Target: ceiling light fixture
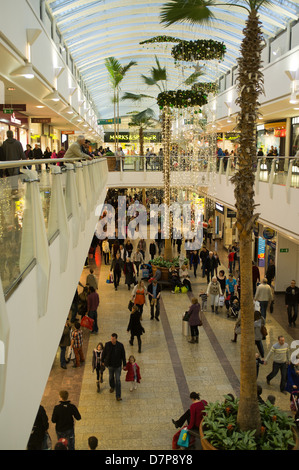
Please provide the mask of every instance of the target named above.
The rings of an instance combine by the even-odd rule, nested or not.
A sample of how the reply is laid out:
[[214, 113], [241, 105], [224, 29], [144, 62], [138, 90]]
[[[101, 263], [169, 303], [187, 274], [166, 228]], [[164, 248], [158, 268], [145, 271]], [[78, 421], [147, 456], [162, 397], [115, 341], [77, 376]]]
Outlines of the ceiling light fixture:
[[20, 67], [10, 74], [13, 76], [21, 76], [27, 79], [33, 79], [35, 75], [32, 66], [32, 64], [28, 62], [26, 62], [25, 65]]
[[56, 102], [60, 101], [60, 98], [57, 90], [54, 90], [54, 91], [45, 97], [44, 100], [51, 100]]

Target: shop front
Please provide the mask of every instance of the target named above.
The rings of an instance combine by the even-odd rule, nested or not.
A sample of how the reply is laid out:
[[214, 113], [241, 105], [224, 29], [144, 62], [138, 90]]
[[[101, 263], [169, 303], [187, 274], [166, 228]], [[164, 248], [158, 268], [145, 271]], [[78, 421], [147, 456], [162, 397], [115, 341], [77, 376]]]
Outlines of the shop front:
[[0, 141], [3, 142], [7, 139], [7, 130], [13, 130], [14, 138], [20, 141], [23, 147], [24, 151], [29, 140], [28, 118], [22, 114], [12, 110], [8, 113], [1, 111], [0, 112]]
[[[124, 152], [126, 156], [136, 156], [140, 154], [140, 142], [139, 135], [138, 131], [132, 132], [123, 132], [123, 131], [119, 133], [118, 143], [119, 141], [119, 147], [121, 147]], [[145, 131], [143, 135], [144, 142], [143, 146], [145, 154], [148, 147], [152, 151], [150, 152], [158, 154], [161, 147], [161, 132], [147, 132]], [[104, 137], [104, 145], [113, 149], [114, 152], [115, 144], [115, 137], [114, 132], [105, 132]], [[133, 165], [132, 161], [130, 164]]]
[[276, 156], [285, 156], [286, 127], [286, 122], [287, 121], [283, 120], [278, 122], [272, 122], [261, 124], [257, 126], [257, 152], [261, 149], [264, 156]]

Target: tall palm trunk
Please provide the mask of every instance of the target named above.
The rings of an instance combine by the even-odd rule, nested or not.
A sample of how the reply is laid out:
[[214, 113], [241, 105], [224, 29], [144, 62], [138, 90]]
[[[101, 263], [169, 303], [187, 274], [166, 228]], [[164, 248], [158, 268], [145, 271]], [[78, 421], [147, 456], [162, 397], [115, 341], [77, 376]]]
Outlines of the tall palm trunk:
[[116, 129], [116, 92], [114, 88], [114, 100], [113, 98], [114, 104], [114, 137], [115, 153], [117, 149]]
[[261, 53], [263, 48], [262, 35], [259, 18], [256, 10], [252, 10], [248, 17], [244, 31], [244, 37], [241, 47], [241, 53], [238, 62], [238, 74], [237, 85], [239, 96], [236, 102], [241, 107], [238, 116], [238, 129], [240, 133], [240, 154], [238, 158], [238, 170], [232, 179], [235, 186], [234, 190], [237, 212], [237, 226], [239, 235], [240, 255], [240, 278], [241, 294], [240, 299], [241, 321], [241, 367], [240, 374], [241, 378], [240, 402], [238, 412], [238, 424], [242, 430], [256, 429], [258, 435], [260, 428], [260, 416], [257, 397], [254, 327], [254, 316], [252, 278], [252, 240], [253, 226], [259, 214], [254, 214], [255, 205], [254, 200], [254, 166], [256, 159], [256, 126], [259, 105], [258, 98], [262, 91], [263, 79], [261, 68]]
[[171, 124], [170, 111], [168, 107], [164, 107], [162, 115], [162, 128], [163, 150], [163, 167], [164, 189], [164, 203], [166, 207], [166, 211], [165, 224], [167, 231], [165, 238], [165, 245], [164, 256], [166, 260], [172, 260], [172, 245], [170, 235], [170, 214], [169, 210], [170, 206], [170, 153], [171, 131]]

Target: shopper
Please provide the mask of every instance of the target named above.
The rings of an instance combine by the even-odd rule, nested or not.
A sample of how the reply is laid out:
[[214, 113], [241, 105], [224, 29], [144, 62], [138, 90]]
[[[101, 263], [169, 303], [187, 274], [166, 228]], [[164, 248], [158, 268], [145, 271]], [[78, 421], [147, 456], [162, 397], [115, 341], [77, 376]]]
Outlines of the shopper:
[[136, 281], [136, 269], [134, 264], [128, 256], [124, 264], [125, 283], [128, 287], [128, 291], [129, 290], [131, 289], [131, 285], [134, 285]]
[[144, 305], [147, 305], [146, 297], [147, 293], [147, 290], [144, 284], [144, 280], [140, 280], [136, 286], [134, 288], [132, 292], [132, 300], [134, 303], [134, 305], [138, 305], [139, 310], [142, 317], [143, 309]]
[[68, 400], [69, 395], [67, 391], [64, 390], [59, 392], [60, 403], [54, 407], [52, 418], [52, 422], [56, 425], [55, 427], [58, 440], [62, 438], [67, 439], [68, 443], [68, 450], [75, 450], [75, 440], [74, 423], [74, 419], [78, 421], [81, 420], [81, 416], [76, 406]]
[[40, 404], [33, 426], [28, 442], [27, 446], [27, 450], [51, 450], [50, 438], [48, 433], [49, 425], [48, 417], [44, 407]]
[[59, 346], [60, 346], [60, 364], [61, 368], [65, 369], [67, 368], [66, 363], [66, 355], [65, 357], [66, 352], [66, 348], [70, 346], [71, 342], [70, 331], [71, 330], [68, 321], [67, 321], [65, 325]]
[[298, 314], [299, 293], [299, 289], [296, 285], [296, 281], [292, 280], [289, 287], [286, 289], [285, 296], [285, 303], [287, 307], [288, 319], [289, 327], [294, 326], [295, 328]]
[[188, 312], [188, 323], [190, 327], [191, 333], [191, 340], [188, 342], [192, 344], [194, 343], [198, 343], [199, 333], [198, 327], [202, 325], [202, 322], [200, 316], [200, 305], [197, 298], [193, 297], [191, 303], [192, 301], [192, 304], [189, 309]]
[[172, 420], [172, 421], [176, 428], [182, 427], [187, 420], [188, 426], [187, 424], [187, 429], [194, 430], [198, 432], [201, 421], [205, 414], [204, 409], [208, 403], [204, 400], [200, 400], [200, 396], [199, 393], [191, 392], [190, 397], [192, 403], [189, 409], [177, 420]]
[[273, 300], [273, 297], [271, 288], [269, 284], [268, 283], [266, 278], [264, 278], [261, 284], [257, 287], [256, 292], [254, 299], [254, 300], [259, 302], [260, 304], [260, 308], [261, 314], [266, 320], [266, 315], [267, 311], [268, 303]]
[[115, 290], [117, 290], [120, 282], [121, 275], [124, 265], [124, 263], [120, 256], [120, 252], [117, 252], [114, 259], [112, 261], [111, 265], [110, 270], [113, 275], [113, 279]]
[[280, 390], [282, 393], [286, 393], [285, 389], [287, 380], [287, 368], [290, 361], [290, 353], [289, 344], [285, 343], [285, 339], [283, 335], [279, 335], [277, 343], [273, 344], [268, 354], [265, 359], [265, 364], [267, 364], [270, 356], [273, 354], [274, 356], [273, 360], [273, 364], [271, 373], [267, 375], [266, 379], [269, 386], [271, 381], [275, 377], [280, 370], [281, 373]]
[[218, 314], [219, 298], [220, 295], [222, 295], [222, 290], [219, 282], [218, 281], [216, 276], [214, 276], [209, 284], [207, 289], [207, 293], [208, 297], [210, 297], [211, 310], [217, 314]]
[[95, 292], [98, 288], [98, 283], [96, 277], [95, 277], [93, 269], [90, 269], [86, 279], [86, 285], [89, 287], [93, 287]]
[[151, 316], [151, 320], [155, 318], [158, 322], [159, 321], [160, 309], [161, 287], [162, 286], [158, 283], [157, 279], [154, 278], [153, 280], [148, 286], [147, 290], [150, 304]]
[[264, 359], [264, 351], [263, 342], [264, 337], [261, 330], [263, 328], [261, 327], [265, 325], [265, 320], [264, 318], [259, 311], [255, 311], [254, 314], [254, 324], [255, 342], [261, 357], [261, 359]]
[[105, 265], [108, 265], [109, 263], [110, 247], [107, 237], [102, 243], [102, 250], [104, 257], [104, 261]]
[[193, 250], [190, 256], [190, 268], [191, 270], [193, 266], [193, 271], [195, 279], [197, 276], [197, 269], [200, 263], [200, 259], [197, 250]]
[[133, 261], [136, 269], [136, 273], [138, 277], [139, 275], [139, 268], [142, 263], [143, 265], [144, 259], [144, 257], [139, 248], [137, 248], [137, 249], [133, 256]]
[[89, 286], [89, 293], [87, 299], [87, 312], [88, 316], [94, 320], [93, 325], [92, 332], [90, 333], [98, 333], [98, 324], [97, 320], [98, 316], [97, 310], [100, 302], [98, 293], [95, 290], [93, 286]]
[[108, 367], [109, 373], [110, 393], [116, 392], [116, 400], [121, 402], [121, 379], [120, 381], [122, 367], [123, 365], [123, 369], [126, 365], [126, 359], [125, 348], [121, 342], [117, 341], [118, 336], [115, 332], [111, 336], [111, 340], [105, 344], [105, 345], [102, 357], [104, 364]]
[[141, 353], [141, 347], [142, 343], [141, 341], [141, 337], [145, 332], [145, 331], [141, 323], [141, 313], [137, 305], [133, 305], [132, 312], [131, 311], [129, 323], [126, 331], [131, 333], [131, 337], [129, 341], [130, 345], [133, 346], [134, 339], [135, 335], [137, 337], [138, 345], [138, 352]]
[[139, 365], [136, 362], [135, 358], [132, 354], [129, 358], [129, 360], [124, 369], [125, 370], [127, 371], [126, 377], [125, 381], [130, 382], [130, 392], [137, 389], [137, 383], [140, 383], [141, 378]]
[[76, 142], [72, 143], [67, 150], [65, 154], [65, 158], [74, 158], [72, 157], [90, 160], [92, 160], [92, 157], [86, 153], [82, 152], [82, 147], [85, 143], [85, 139], [84, 135], [79, 135]]
[[103, 343], [99, 342], [97, 346], [93, 351], [92, 358], [92, 372], [96, 371], [96, 379], [97, 391], [99, 394], [100, 390], [100, 383], [103, 383], [103, 373], [105, 370], [105, 366], [102, 359], [104, 347], [103, 348]]
[[83, 333], [81, 329], [81, 326], [79, 322], [76, 322], [74, 326], [75, 326], [73, 333], [72, 331], [71, 342], [71, 347], [73, 348], [76, 360], [74, 366], [73, 364], [73, 368], [80, 367], [80, 363], [84, 363], [85, 359], [84, 360], [83, 347]]

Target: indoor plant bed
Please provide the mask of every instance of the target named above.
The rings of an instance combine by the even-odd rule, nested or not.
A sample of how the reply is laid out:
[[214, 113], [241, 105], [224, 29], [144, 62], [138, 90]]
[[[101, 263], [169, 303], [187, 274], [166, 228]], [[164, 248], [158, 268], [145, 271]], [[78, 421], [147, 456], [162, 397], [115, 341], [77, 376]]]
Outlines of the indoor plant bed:
[[237, 423], [238, 400], [233, 400], [227, 395], [224, 402], [217, 402], [208, 404], [205, 409], [206, 414], [200, 425], [200, 433], [202, 449], [205, 450], [297, 450], [299, 442], [293, 418], [280, 410], [269, 402], [259, 405], [261, 416], [261, 430], [259, 437], [255, 437], [255, 430], [251, 431], [239, 431]]

